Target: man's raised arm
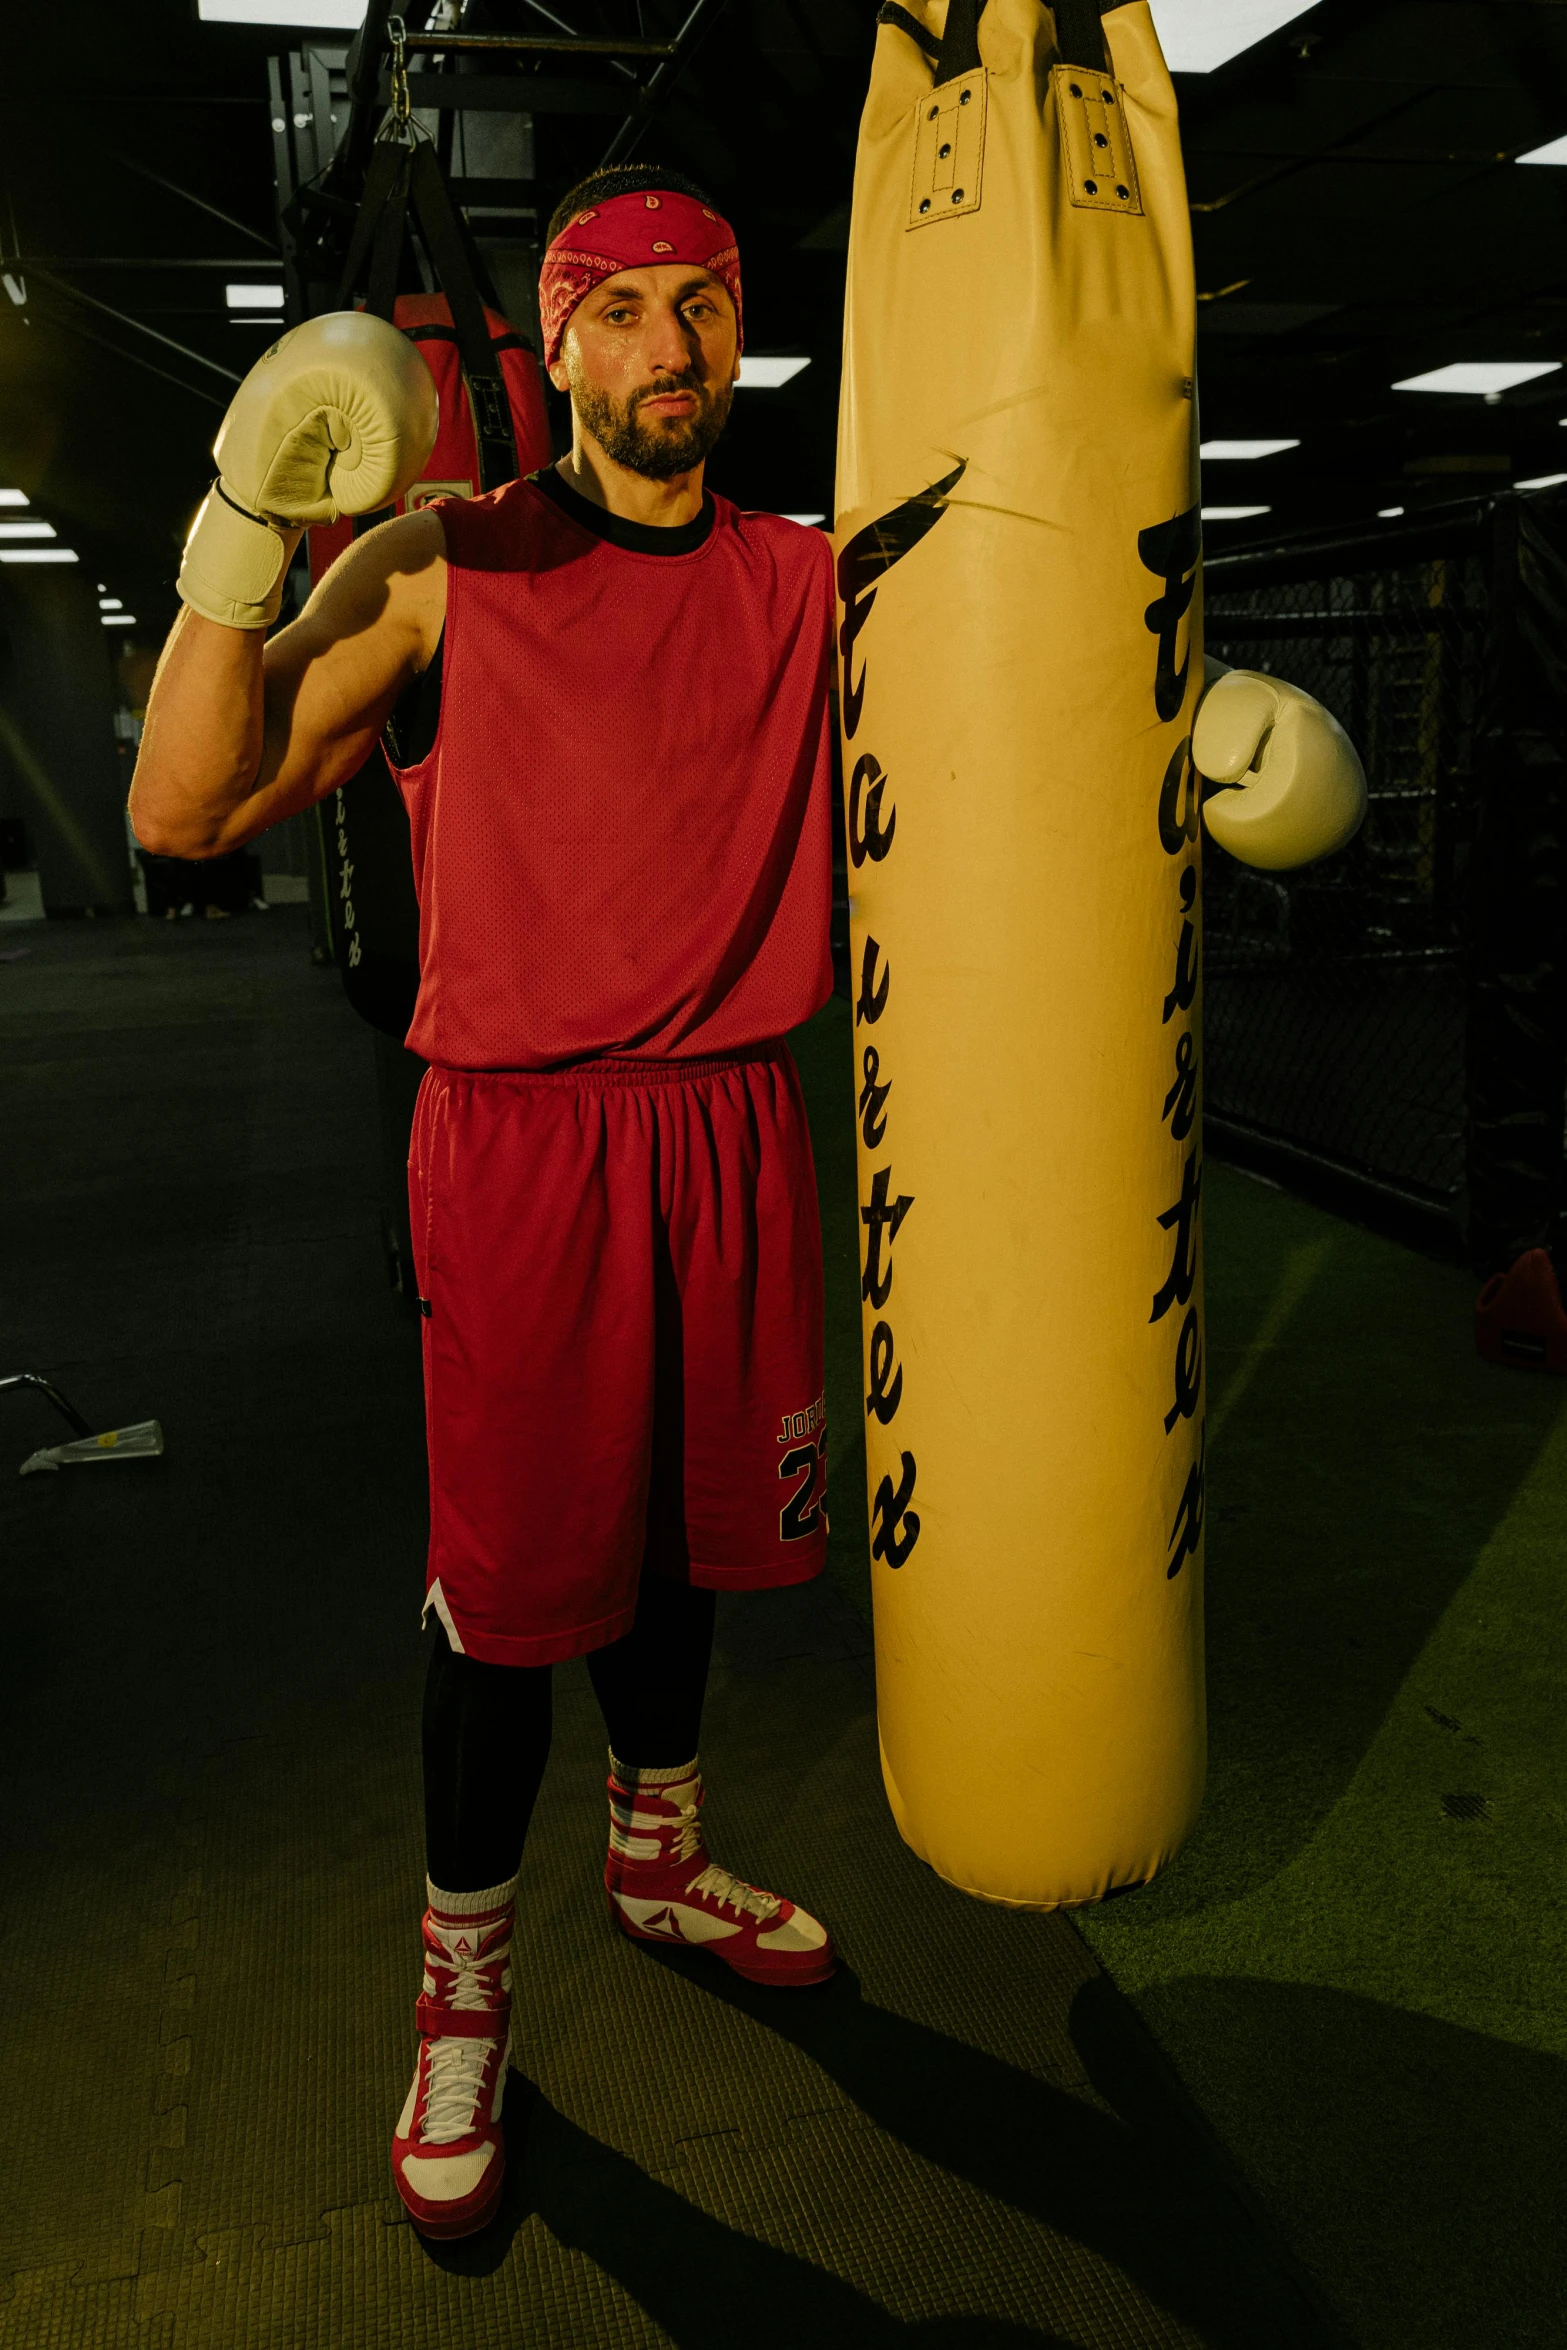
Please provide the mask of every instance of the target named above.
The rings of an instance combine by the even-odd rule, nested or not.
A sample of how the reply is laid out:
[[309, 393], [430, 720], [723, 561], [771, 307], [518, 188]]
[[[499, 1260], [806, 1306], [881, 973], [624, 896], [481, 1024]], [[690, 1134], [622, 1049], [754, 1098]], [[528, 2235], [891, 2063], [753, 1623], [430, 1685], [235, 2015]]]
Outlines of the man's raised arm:
[[382, 525], [355, 543], [318, 589], [298, 621], [266, 643], [301, 528], [388, 504], [417, 477], [433, 442], [437, 415], [433, 382], [414, 346], [383, 321], [347, 312], [310, 322], [276, 344], [240, 386], [214, 448], [222, 470], [187, 542], [178, 586], [186, 607], [172, 631], [154, 683], [130, 804], [137, 839], [151, 852], [197, 858], [221, 855], [330, 791], [362, 763], [401, 687], [432, 656], [444, 619], [445, 565], [440, 519], [422, 511]]

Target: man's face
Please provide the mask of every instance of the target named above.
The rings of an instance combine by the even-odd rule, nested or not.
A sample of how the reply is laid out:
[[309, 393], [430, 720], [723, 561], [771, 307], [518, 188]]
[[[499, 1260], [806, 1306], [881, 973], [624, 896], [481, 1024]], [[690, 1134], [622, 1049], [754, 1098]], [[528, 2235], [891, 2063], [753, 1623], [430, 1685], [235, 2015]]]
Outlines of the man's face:
[[578, 420], [615, 463], [652, 479], [666, 480], [695, 469], [712, 451], [728, 418], [737, 371], [737, 333], [734, 309], [723, 282], [705, 270], [682, 263], [616, 271], [579, 304], [567, 326], [560, 357], [549, 372], [556, 389], [569, 391]]

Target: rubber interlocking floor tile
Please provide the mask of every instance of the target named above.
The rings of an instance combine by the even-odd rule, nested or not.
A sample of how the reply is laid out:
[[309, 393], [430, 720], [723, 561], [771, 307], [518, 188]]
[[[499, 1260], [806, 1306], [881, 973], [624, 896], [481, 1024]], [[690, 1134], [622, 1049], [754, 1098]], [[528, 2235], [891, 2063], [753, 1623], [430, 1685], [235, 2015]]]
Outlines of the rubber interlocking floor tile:
[[[2, 2350], [371, 2350], [834, 2344], [1291, 2347], [1336, 2339], [1067, 1921], [985, 1909], [945, 1888], [898, 1843], [880, 1791], [867, 1638], [857, 1616], [824, 1587], [724, 1602], [705, 1746], [715, 1849], [829, 1917], [847, 1962], [832, 1985], [793, 1995], [744, 1987], [713, 1962], [628, 1944], [602, 1905], [604, 1737], [580, 1666], [558, 1674], [558, 1740], [525, 1863], [517, 1955], [520, 2065], [507, 2100], [512, 2173], [498, 2224], [468, 2246], [424, 2247], [394, 2200], [386, 2145], [412, 2062], [420, 1881], [417, 1761], [422, 1464], [416, 1341], [381, 1287], [369, 1045], [287, 915], [212, 932], [47, 931], [0, 996], [0, 1045], [26, 1040], [11, 1118], [22, 1230], [4, 1269], [10, 1343], [102, 1419], [162, 1416], [168, 1460], [0, 1486], [0, 1527], [13, 1568], [4, 1729], [8, 1808], [4, 2071], [10, 2108], [0, 2234]], [[25, 1404], [2, 1425], [18, 1456], [42, 1438]]]

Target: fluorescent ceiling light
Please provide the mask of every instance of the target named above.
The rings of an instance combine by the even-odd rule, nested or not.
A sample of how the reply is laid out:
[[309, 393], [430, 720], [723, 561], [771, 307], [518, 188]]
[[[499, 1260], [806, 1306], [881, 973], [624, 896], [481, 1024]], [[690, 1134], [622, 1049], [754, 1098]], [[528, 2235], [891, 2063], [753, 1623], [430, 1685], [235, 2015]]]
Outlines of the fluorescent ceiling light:
[[123, 610], [122, 600], [99, 594], [99, 609], [104, 612], [117, 612]]
[[742, 358], [739, 388], [779, 388], [791, 381], [809, 365], [809, 357], [754, 356], [747, 354]]
[[0, 521], [0, 539], [9, 540], [37, 539], [52, 540], [57, 536], [53, 527], [43, 520]]
[[243, 283], [227, 283], [224, 290], [227, 307], [231, 310], [253, 310], [276, 311], [284, 306], [284, 290], [281, 284]]
[[1567, 134], [1516, 156], [1514, 162], [1527, 165], [1567, 165]]
[[1401, 505], [1395, 505], [1388, 508], [1377, 510], [1377, 517], [1383, 519], [1401, 518], [1407, 510]]
[[818, 526], [824, 524], [827, 517], [821, 513], [799, 513], [786, 515], [781, 517], [797, 524], [807, 526]]
[[1452, 363], [1394, 383], [1394, 390], [1477, 395], [1500, 394], [1558, 370], [1562, 363], [1551, 361], [1517, 362], [1475, 362]]
[[1314, 7], [1316, 0], [1149, 0], [1165, 61], [1172, 72], [1210, 73]]
[[122, 611], [110, 612], [100, 612], [100, 620], [103, 625], [110, 627], [129, 627], [137, 624], [137, 616]]
[[1537, 477], [1533, 477], [1515, 482], [1514, 487], [1521, 490], [1541, 489], [1560, 485], [1567, 481], [1567, 473], [1558, 472]]
[[1268, 514], [1272, 510], [1270, 506], [1254, 504], [1236, 505], [1204, 505], [1201, 509], [1201, 518], [1205, 521], [1227, 521], [1253, 518]]
[[198, 15], [203, 22], [299, 26], [315, 29], [357, 31], [365, 13], [364, 0], [199, 0]]
[[17, 564], [76, 564], [80, 559], [75, 551], [59, 547], [22, 547], [0, 546], [0, 563]]
[[1295, 449], [1302, 445], [1297, 438], [1237, 438], [1204, 441], [1200, 447], [1200, 457], [1206, 461], [1254, 460]]
[[26, 507], [29, 503], [28, 497], [17, 488], [4, 487], [0, 489], [0, 507]]

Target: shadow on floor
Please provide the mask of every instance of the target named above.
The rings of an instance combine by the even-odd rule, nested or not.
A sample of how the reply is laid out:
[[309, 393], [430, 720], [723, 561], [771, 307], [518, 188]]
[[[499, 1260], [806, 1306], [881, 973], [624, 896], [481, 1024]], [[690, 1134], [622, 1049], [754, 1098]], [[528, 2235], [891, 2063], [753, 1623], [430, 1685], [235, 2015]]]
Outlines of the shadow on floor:
[[1244, 2136], [1265, 2171], [1295, 2182], [1288, 2227], [1300, 2256], [1340, 2283], [1353, 2271], [1357, 2323], [1377, 2350], [1558, 2350], [1567, 2330], [1567, 2232], [1562, 2219], [1563, 2182], [1567, 2180], [1567, 2062], [1426, 2017], [1330, 1989], [1255, 1980], [1188, 1978], [1153, 1987], [1140, 2004], [1166, 2045], [1203, 2044], [1205, 2107], [1220, 2131]]
[[[1209, 1351], [1212, 1409], [1222, 1423], [1210, 1446], [1207, 1576], [1210, 1781], [1205, 1813], [1188, 1852], [1135, 1906], [1152, 1923], [1235, 1902], [1277, 1875], [1313, 1836], [1352, 1778], [1427, 1640], [1528, 1477], [1567, 1395], [1558, 1383], [1499, 1370], [1474, 1356], [1469, 1279], [1218, 1166], [1211, 1169]], [[1239, 1398], [1225, 1415], [1226, 1385], [1235, 1380]]]
[[1036, 2328], [966, 2315], [903, 2322], [849, 2284], [807, 2260], [718, 2221], [558, 2112], [528, 2081], [513, 2075], [507, 2110], [508, 2178], [501, 2212], [493, 2226], [468, 2244], [423, 2246], [428, 2258], [451, 2275], [488, 2276], [508, 2262], [517, 2231], [535, 2214], [558, 2242], [588, 2257], [683, 2350], [732, 2350], [741, 2338], [762, 2345], [808, 2342], [843, 2350], [892, 2350], [895, 2344], [932, 2350], [1078, 2350], [1068, 2338]]

